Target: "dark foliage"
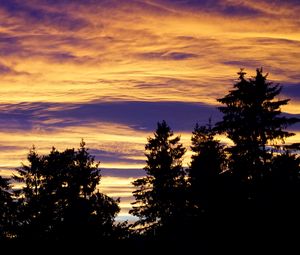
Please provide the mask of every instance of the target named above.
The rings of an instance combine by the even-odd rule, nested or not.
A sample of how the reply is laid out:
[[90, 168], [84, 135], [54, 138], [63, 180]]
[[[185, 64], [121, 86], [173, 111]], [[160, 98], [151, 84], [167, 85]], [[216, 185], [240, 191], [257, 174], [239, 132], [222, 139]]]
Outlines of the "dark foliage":
[[298, 218], [291, 216], [299, 213], [298, 202], [300, 198], [299, 187], [299, 160], [296, 155], [276, 149], [276, 144], [284, 143], [285, 138], [295, 135], [285, 130], [289, 126], [299, 121], [299, 119], [282, 117], [280, 108], [288, 103], [289, 99], [280, 100], [276, 98], [282, 90], [280, 86], [267, 81], [267, 75], [263, 75], [262, 69], [257, 69], [256, 77], [246, 80], [243, 70], [239, 72], [239, 81], [225, 98], [218, 99], [224, 106], [218, 108], [224, 114], [222, 122], [217, 123], [217, 129], [233, 141], [234, 145], [227, 148], [229, 156], [229, 170], [221, 174], [222, 181], [220, 186], [223, 203], [220, 211], [230, 224], [225, 221], [219, 222], [222, 229], [230, 228], [236, 233], [235, 237], [239, 238], [244, 235], [244, 241], [249, 240], [252, 230], [254, 234], [253, 239], [262, 238], [275, 237], [281, 234], [281, 227], [286, 227], [285, 223], [292, 219], [295, 226], [299, 224]]
[[211, 123], [207, 126], [200, 126], [197, 124], [193, 133], [192, 138], [192, 144], [191, 148], [194, 153], [191, 158], [191, 164], [189, 170], [189, 177], [191, 188], [193, 204], [195, 205], [197, 209], [204, 213], [206, 213], [209, 208], [209, 204], [216, 199], [214, 194], [217, 188], [215, 186], [221, 173], [226, 169], [226, 156], [224, 151], [224, 147], [219, 141], [215, 139], [216, 132], [212, 128]]
[[12, 233], [14, 221], [13, 211], [14, 209], [12, 196], [11, 192], [11, 188], [9, 183], [9, 179], [0, 176], [0, 241], [13, 238], [13, 231]]
[[226, 168], [226, 156], [223, 145], [221, 145], [219, 141], [215, 139], [216, 132], [212, 127], [210, 121], [208, 126], [200, 126], [197, 124], [193, 132], [192, 139], [191, 138], [192, 144], [191, 148], [193, 152], [191, 159], [191, 164], [188, 170], [189, 184], [190, 182], [189, 193], [189, 205], [191, 210], [190, 213], [191, 218], [190, 221], [191, 226], [190, 229], [196, 238], [198, 236], [197, 229], [202, 231], [210, 225], [210, 221], [219, 216], [219, 211], [221, 192], [220, 188], [221, 174]]
[[82, 240], [114, 238], [114, 219], [119, 211], [118, 202], [96, 190], [101, 178], [99, 164], [94, 162], [94, 157], [91, 156], [85, 146], [85, 142], [81, 142], [79, 150], [70, 149], [60, 152], [53, 148], [49, 155], [39, 156], [33, 147], [28, 156], [29, 165], [24, 165], [18, 169], [18, 175], [14, 175], [14, 179], [24, 185], [22, 189], [15, 192], [17, 197], [18, 209], [17, 213], [18, 219], [18, 229], [17, 236], [19, 239], [40, 240], [78, 240]]
[[223, 120], [217, 124], [218, 131], [226, 133], [227, 137], [233, 141], [234, 145], [230, 148], [231, 160], [232, 158], [230, 169], [234, 174], [238, 174], [243, 181], [253, 181], [262, 176], [266, 170], [266, 164], [271, 156], [269, 151], [265, 146], [272, 146], [272, 143], [278, 141], [282, 142], [288, 137], [295, 134], [285, 131], [287, 127], [299, 121], [297, 118], [289, 118], [281, 116], [281, 112], [280, 107], [287, 104], [290, 99], [279, 100], [275, 98], [280, 94], [281, 88], [278, 84], [275, 85], [271, 82], [267, 82], [267, 75], [263, 75], [262, 69], [257, 69], [257, 75], [252, 79], [247, 80], [245, 77], [246, 73], [241, 70], [239, 73], [239, 81], [234, 86], [234, 90], [232, 90], [224, 97], [217, 100], [225, 106], [219, 107], [219, 109], [223, 114]]
[[185, 174], [182, 165], [182, 158], [185, 152], [185, 149], [180, 142], [180, 137], [173, 137], [173, 132], [164, 120], [162, 123], [158, 123], [156, 131], [153, 138], [148, 138], [148, 143], [145, 147], [146, 150], [147, 164], [144, 169], [146, 172], [146, 177], [136, 180], [133, 184], [137, 189], [133, 194], [136, 200], [133, 204], [133, 209], [129, 212], [140, 218], [133, 226], [138, 227], [140, 231], [149, 236], [164, 237], [170, 237], [176, 233], [183, 218], [186, 202], [184, 196], [186, 184], [184, 177]]

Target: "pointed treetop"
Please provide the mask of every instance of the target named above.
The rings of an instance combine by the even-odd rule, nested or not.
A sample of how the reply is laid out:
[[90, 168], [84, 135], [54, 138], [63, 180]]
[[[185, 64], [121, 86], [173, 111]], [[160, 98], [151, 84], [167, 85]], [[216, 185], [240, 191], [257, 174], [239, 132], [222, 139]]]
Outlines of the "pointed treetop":
[[240, 68], [240, 70], [237, 74], [239, 75], [239, 79], [242, 80], [246, 79], [244, 78], [247, 73], [245, 71], [244, 73], [244, 68]]
[[84, 149], [86, 144], [84, 141], [84, 140], [82, 137], [80, 144], [80, 149]]

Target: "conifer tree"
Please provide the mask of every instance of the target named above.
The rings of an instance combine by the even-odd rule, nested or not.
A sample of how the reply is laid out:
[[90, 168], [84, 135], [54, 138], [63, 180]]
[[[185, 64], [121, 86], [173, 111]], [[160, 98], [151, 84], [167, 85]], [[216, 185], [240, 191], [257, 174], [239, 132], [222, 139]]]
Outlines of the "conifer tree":
[[234, 145], [230, 148], [231, 158], [231, 170], [245, 181], [250, 181], [261, 177], [266, 170], [266, 164], [270, 158], [270, 150], [267, 150], [267, 146], [272, 146], [275, 141], [283, 141], [294, 134], [284, 130], [289, 126], [297, 122], [297, 118], [288, 118], [281, 115], [281, 107], [289, 102], [289, 99], [280, 100], [276, 98], [280, 93], [282, 88], [277, 84], [267, 81], [268, 74], [264, 75], [262, 68], [256, 70], [256, 76], [250, 80], [245, 78], [246, 73], [242, 70], [239, 73], [239, 80], [234, 86], [234, 88], [224, 97], [217, 100], [224, 105], [218, 109], [224, 114], [222, 122], [217, 123], [218, 129], [222, 132], [226, 133], [227, 137], [233, 141]]
[[218, 184], [220, 173], [225, 170], [226, 158], [223, 145], [221, 145], [219, 141], [215, 139], [216, 131], [212, 127], [210, 121], [208, 126], [199, 126], [197, 123], [192, 136], [192, 144], [191, 148], [194, 153], [191, 158], [191, 164], [189, 170], [189, 176], [192, 202], [192, 206], [196, 209], [196, 215], [200, 212], [207, 213], [214, 208], [210, 208], [217, 198]]
[[184, 170], [182, 166], [182, 158], [186, 150], [180, 142], [180, 136], [174, 137], [173, 132], [164, 120], [163, 122], [159, 123], [153, 137], [148, 138], [148, 142], [145, 147], [146, 151], [147, 163], [144, 169], [146, 172], [146, 177], [135, 180], [133, 183], [137, 190], [133, 192], [134, 196], [136, 200], [133, 204], [133, 209], [129, 212], [140, 219], [133, 226], [138, 226], [148, 233], [154, 233], [151, 231], [156, 231], [156, 235], [163, 229], [169, 233], [171, 233], [165, 229], [169, 229], [172, 224], [179, 223], [185, 206], [184, 189], [185, 189]]
[[[300, 119], [286, 117], [281, 114], [281, 107], [288, 103], [290, 99], [278, 99], [282, 87], [267, 80], [268, 74], [264, 75], [262, 69], [257, 69], [255, 78], [246, 79], [244, 70], [239, 71], [239, 80], [225, 97], [217, 100], [224, 105], [218, 109], [224, 114], [222, 122], [216, 123], [219, 131], [226, 134], [233, 142], [233, 146], [228, 146], [229, 160], [229, 171], [222, 175], [224, 185], [222, 214], [231, 225], [222, 222], [223, 229], [232, 228], [235, 232], [244, 235], [245, 239], [250, 238], [250, 231], [255, 231], [257, 237], [279, 235], [277, 226], [285, 223], [292, 213], [298, 207], [299, 193], [298, 188], [294, 189], [299, 184], [299, 161], [293, 156], [286, 154], [276, 148], [278, 144], [283, 144], [286, 138], [295, 135], [285, 129]], [[296, 217], [292, 217], [296, 226], [300, 222]], [[282, 213], [277, 212], [285, 212], [286, 216]], [[286, 200], [286, 204], [281, 202]]]

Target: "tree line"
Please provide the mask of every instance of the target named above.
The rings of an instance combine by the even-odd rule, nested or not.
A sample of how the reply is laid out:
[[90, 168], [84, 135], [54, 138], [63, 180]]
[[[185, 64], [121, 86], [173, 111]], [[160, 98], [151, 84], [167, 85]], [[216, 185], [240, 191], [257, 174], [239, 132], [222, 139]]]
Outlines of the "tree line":
[[[268, 81], [262, 69], [257, 69], [256, 76], [248, 79], [242, 69], [238, 74], [240, 78], [228, 94], [217, 100], [222, 104], [219, 109], [223, 114], [223, 119], [215, 124], [209, 120], [207, 125], [201, 126], [197, 124], [192, 134], [191, 143], [192, 157], [188, 168], [183, 167], [182, 162], [186, 150], [180, 141], [180, 136], [175, 136], [168, 124], [164, 121], [158, 123], [153, 137], [149, 137], [145, 149], [146, 161], [145, 176], [134, 181], [135, 190], [133, 194], [135, 200], [129, 213], [139, 218], [132, 224], [115, 222], [115, 218], [119, 211], [118, 201], [103, 194], [97, 190], [101, 177], [99, 166], [82, 141], [78, 150], [68, 149], [62, 152], [53, 148], [48, 155], [39, 155], [33, 147], [28, 154], [28, 165], [23, 164], [11, 178], [0, 177], [0, 239], [31, 240], [111, 240], [123, 239], [144, 240], [165, 240], [198, 239], [217, 240], [237, 238], [253, 230], [256, 237], [278, 233], [279, 228], [289, 232], [300, 227], [300, 167], [299, 144], [285, 145], [284, 140], [294, 134], [285, 130], [300, 119], [286, 117], [281, 114], [281, 106], [288, 104], [289, 99], [277, 99], [283, 87]], [[222, 144], [216, 137], [222, 133], [232, 141], [233, 145]], [[19, 183], [21, 188], [12, 188], [11, 181]], [[228, 230], [235, 232], [233, 236], [228, 237]]]

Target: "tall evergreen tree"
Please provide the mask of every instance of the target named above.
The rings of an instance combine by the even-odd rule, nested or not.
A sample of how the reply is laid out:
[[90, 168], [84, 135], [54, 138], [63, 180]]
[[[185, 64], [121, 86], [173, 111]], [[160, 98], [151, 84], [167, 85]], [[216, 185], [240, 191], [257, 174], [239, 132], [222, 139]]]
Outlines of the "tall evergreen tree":
[[146, 177], [135, 180], [133, 183], [137, 190], [132, 193], [136, 200], [133, 204], [133, 209], [129, 212], [140, 219], [133, 226], [138, 226], [148, 233], [153, 233], [155, 230], [157, 235], [161, 231], [165, 231], [170, 234], [169, 228], [173, 224], [173, 228], [178, 223], [185, 207], [185, 201], [183, 194], [185, 188], [184, 171], [182, 164], [182, 158], [186, 150], [180, 142], [180, 136], [175, 137], [172, 131], [165, 121], [159, 123], [153, 137], [148, 138], [148, 142], [145, 147], [146, 150], [147, 164], [144, 169], [146, 172]]
[[15, 190], [15, 196], [17, 199], [17, 218], [16, 225], [17, 233], [18, 237], [25, 236], [29, 239], [39, 239], [43, 234], [44, 227], [41, 210], [44, 204], [42, 200], [41, 192], [44, 180], [43, 175], [43, 158], [38, 155], [34, 147], [28, 153], [27, 160], [31, 163], [28, 165], [24, 165], [16, 170], [19, 174], [13, 175], [13, 179], [17, 182], [21, 183], [23, 187], [19, 190]]
[[[283, 88], [266, 80], [268, 75], [264, 75], [262, 69], [257, 69], [255, 78], [245, 79], [246, 74], [242, 69], [239, 73], [239, 80], [225, 97], [217, 100], [225, 106], [218, 107], [223, 114], [223, 120], [217, 124], [217, 128], [233, 141], [234, 145], [227, 148], [230, 156], [229, 169], [223, 176], [224, 184], [223, 200], [225, 204], [223, 213], [230, 225], [223, 221], [222, 226], [223, 230], [229, 228], [243, 236], [245, 241], [249, 238], [251, 230], [255, 231], [256, 237], [271, 236], [278, 235], [276, 224], [280, 222], [284, 223], [287, 218], [278, 215], [278, 204], [283, 205], [280, 209], [289, 214], [290, 205], [298, 203], [299, 193], [281, 187], [289, 187], [288, 182], [294, 187], [296, 186], [290, 182], [285, 181], [290, 178], [285, 178], [290, 170], [299, 178], [299, 168], [294, 158], [289, 156], [276, 156], [282, 153], [275, 148], [276, 143], [284, 143], [285, 139], [295, 134], [284, 130], [300, 120], [296, 118], [289, 118], [281, 115], [281, 107], [288, 103], [289, 99], [281, 100], [277, 98]], [[284, 200], [289, 200], [289, 207], [282, 204]], [[287, 198], [296, 195], [297, 199], [292, 201]], [[286, 164], [289, 169], [281, 167]], [[278, 178], [278, 172], [283, 178]], [[280, 195], [276, 190], [281, 190]]]
[[216, 131], [212, 127], [210, 122], [208, 126], [199, 126], [197, 123], [192, 136], [192, 144], [191, 148], [194, 153], [191, 158], [191, 164], [189, 170], [189, 178], [191, 187], [192, 203], [193, 206], [196, 210], [197, 215], [199, 212], [206, 213], [214, 208], [210, 208], [217, 198], [219, 177], [221, 172], [225, 170], [226, 158], [223, 146], [218, 140], [215, 140]]
[[232, 157], [232, 163], [231, 168], [233, 172], [241, 177], [245, 181], [250, 181], [257, 178], [260, 178], [264, 171], [266, 171], [265, 166], [267, 161], [270, 157], [270, 153], [266, 150], [266, 146], [271, 146], [274, 141], [282, 140], [294, 134], [283, 130], [298, 121], [298, 119], [281, 116], [281, 112], [280, 108], [288, 103], [289, 99], [279, 100], [275, 98], [280, 94], [282, 88], [277, 84], [267, 81], [267, 75], [264, 75], [262, 69], [257, 69], [255, 78], [246, 80], [245, 76], [246, 74], [242, 69], [239, 73], [239, 81], [234, 85], [234, 89], [229, 92], [225, 97], [218, 99], [219, 102], [226, 105], [218, 108], [224, 114], [222, 122], [217, 123], [218, 129], [226, 134], [234, 143], [230, 150]]

